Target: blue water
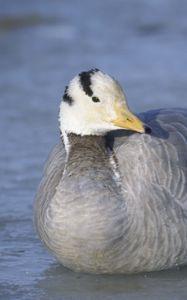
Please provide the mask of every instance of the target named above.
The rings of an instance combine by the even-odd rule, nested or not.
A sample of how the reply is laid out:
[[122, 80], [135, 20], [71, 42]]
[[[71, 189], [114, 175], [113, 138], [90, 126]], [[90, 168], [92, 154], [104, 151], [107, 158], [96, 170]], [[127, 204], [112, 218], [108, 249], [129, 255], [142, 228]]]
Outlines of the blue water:
[[76, 1], [70, 0], [28, 0], [0, 0], [0, 134], [1, 138], [0, 167], [0, 300], [42, 300], [51, 299], [55, 300], [80, 299], [138, 299], [183, 300], [187, 299], [187, 267], [162, 272], [129, 276], [95, 276], [74, 273], [62, 267], [47, 253], [36, 236], [32, 221], [32, 210], [34, 195], [41, 177], [44, 163], [50, 150], [59, 139], [58, 120], [58, 109], [65, 85], [78, 72], [94, 67], [98, 67], [118, 79], [124, 88], [131, 108], [136, 112], [161, 107], [187, 107], [187, 79], [186, 75], [187, 57], [187, 2], [174, 0], [112, 0], [92, 1], [80, 0]]

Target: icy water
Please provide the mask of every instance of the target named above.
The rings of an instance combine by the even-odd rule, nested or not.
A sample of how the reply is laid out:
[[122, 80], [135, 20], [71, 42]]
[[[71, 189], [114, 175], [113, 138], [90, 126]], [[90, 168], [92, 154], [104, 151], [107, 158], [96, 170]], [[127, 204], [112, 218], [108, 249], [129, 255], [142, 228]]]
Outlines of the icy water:
[[161, 272], [128, 276], [97, 276], [73, 273], [59, 265], [42, 246], [36, 235], [32, 222], [32, 209], [35, 192], [42, 174], [43, 165], [50, 150], [59, 139], [58, 120], [58, 108], [65, 84], [78, 72], [94, 67], [98, 67], [117, 78], [125, 89], [131, 109], [138, 112], [158, 107], [187, 107], [187, 2], [182, 0], [152, 0], [104, 0], [100, 1], [72, 0], [29, 0], [0, 0], [0, 134], [1, 138], [0, 163], [0, 289], [0, 300], [38, 300], [97, 299], [182, 300], [187, 299], [187, 267]]

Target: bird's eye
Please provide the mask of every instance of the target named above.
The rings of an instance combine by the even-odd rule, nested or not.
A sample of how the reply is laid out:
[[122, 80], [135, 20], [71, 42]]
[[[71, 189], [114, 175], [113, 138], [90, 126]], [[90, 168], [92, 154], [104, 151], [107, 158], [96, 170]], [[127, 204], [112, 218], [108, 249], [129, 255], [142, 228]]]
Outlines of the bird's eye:
[[93, 103], [94, 102], [100, 102], [99, 98], [94, 96], [92, 98]]

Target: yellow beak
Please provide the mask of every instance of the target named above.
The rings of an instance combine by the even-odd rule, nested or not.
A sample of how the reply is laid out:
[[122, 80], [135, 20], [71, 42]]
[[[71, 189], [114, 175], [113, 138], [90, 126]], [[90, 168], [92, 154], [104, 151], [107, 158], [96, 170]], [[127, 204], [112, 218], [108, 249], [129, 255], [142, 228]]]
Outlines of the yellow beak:
[[131, 130], [137, 132], [144, 133], [145, 131], [145, 129], [142, 121], [132, 113], [129, 111], [127, 107], [117, 107], [116, 105], [115, 109], [117, 117], [116, 119], [112, 120], [112, 124], [117, 127], [124, 129]]

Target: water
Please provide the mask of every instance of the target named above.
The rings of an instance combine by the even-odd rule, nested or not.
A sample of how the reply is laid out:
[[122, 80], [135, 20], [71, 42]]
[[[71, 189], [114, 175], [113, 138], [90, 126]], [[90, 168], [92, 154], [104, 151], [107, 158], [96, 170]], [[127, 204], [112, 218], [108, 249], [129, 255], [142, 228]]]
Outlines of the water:
[[44, 162], [50, 150], [59, 138], [58, 122], [57, 117], [59, 105], [65, 84], [78, 72], [93, 67], [98, 67], [117, 78], [125, 89], [132, 110], [140, 111], [161, 107], [187, 107], [187, 90], [186, 77], [187, 55], [187, 22], [186, 15], [187, 5], [186, 1], [168, 0], [163, 1], [137, 0], [104, 0], [100, 1], [72, 0], [39, 0], [28, 1], [22, 0], [0, 0], [0, 132], [1, 140], [0, 163], [1, 188], [0, 211], [0, 300], [12, 300], [51, 299], [56, 300], [79, 299], [146, 299], [175, 300], [187, 298], [187, 267], [161, 272], [128, 276], [97, 276], [73, 273], [59, 265], [42, 246], [35, 233], [32, 222], [32, 208], [34, 195], [41, 176]]

